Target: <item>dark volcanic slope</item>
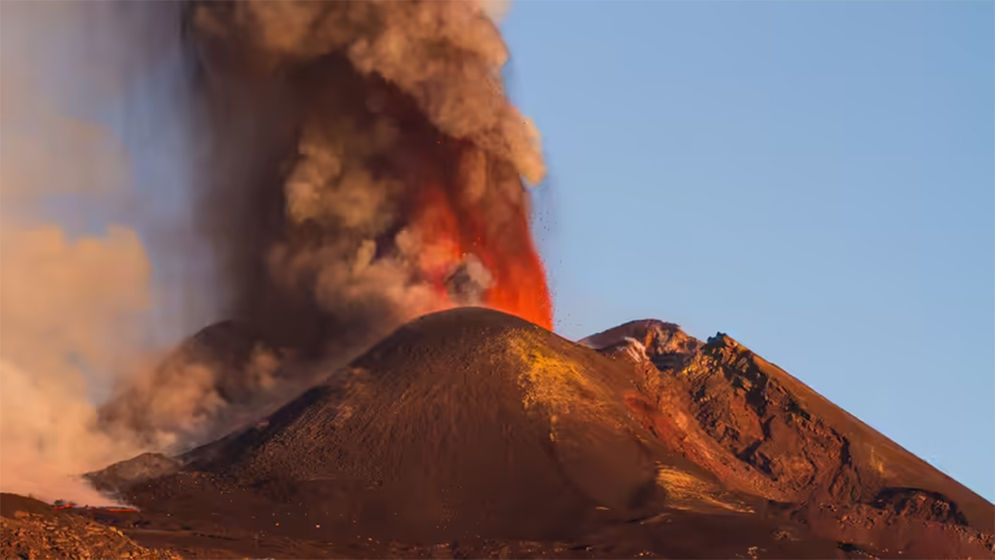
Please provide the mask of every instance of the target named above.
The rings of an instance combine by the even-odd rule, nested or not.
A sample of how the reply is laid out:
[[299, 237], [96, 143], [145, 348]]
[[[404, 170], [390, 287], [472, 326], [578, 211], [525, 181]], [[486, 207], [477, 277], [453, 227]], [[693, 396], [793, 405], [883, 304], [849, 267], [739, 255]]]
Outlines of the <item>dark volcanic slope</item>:
[[[268, 420], [268, 424], [219, 444], [196, 451], [189, 457], [197, 469], [234, 477], [243, 485], [278, 479], [305, 485], [308, 499], [321, 495], [320, 504], [359, 496], [349, 513], [375, 532], [448, 535], [475, 532], [483, 526], [506, 537], [571, 536], [601, 506], [638, 515], [656, 495], [654, 456], [618, 395], [630, 381], [625, 369], [523, 321], [496, 312], [465, 310], [428, 316], [402, 328], [328, 383], [315, 388]], [[530, 519], [521, 517], [524, 511], [545, 513]]]
[[[724, 336], [703, 344], [665, 323], [646, 321], [626, 325], [584, 341], [600, 353], [510, 316], [482, 309], [460, 309], [427, 316], [403, 327], [352, 364], [251, 429], [190, 452], [175, 462], [145, 455], [93, 476], [99, 484], [116, 489], [143, 509], [144, 523], [183, 523], [178, 529], [223, 538], [230, 553], [274, 556], [439, 554], [423, 547], [445, 542], [453, 555], [623, 556], [645, 554], [682, 557], [885, 555], [991, 555], [990, 519], [992, 506]], [[159, 531], [142, 543], [170, 546], [169, 531]]]

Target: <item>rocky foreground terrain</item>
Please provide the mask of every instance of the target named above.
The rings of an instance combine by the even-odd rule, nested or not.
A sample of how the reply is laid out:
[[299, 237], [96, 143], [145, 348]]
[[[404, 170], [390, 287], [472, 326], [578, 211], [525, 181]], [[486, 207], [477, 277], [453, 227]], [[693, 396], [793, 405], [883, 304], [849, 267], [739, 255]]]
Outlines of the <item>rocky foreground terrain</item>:
[[171, 551], [151, 549], [140, 546], [118, 529], [70, 511], [56, 511], [52, 506], [30, 498], [5, 493], [0, 496], [0, 558], [6, 559], [15, 558], [73, 558], [83, 560], [110, 558], [127, 558], [137, 560], [179, 560], [180, 556]]
[[53, 513], [37, 503], [4, 495], [2, 557], [297, 557], [624, 557], [825, 558], [992, 557], [995, 553], [995, 507], [723, 334], [700, 342], [667, 322], [632, 322], [574, 343], [510, 315], [467, 307], [423, 317], [403, 327], [348, 366], [251, 427], [176, 457], [146, 454], [89, 475], [95, 486], [134, 505], [141, 511], [117, 513], [83, 510]]

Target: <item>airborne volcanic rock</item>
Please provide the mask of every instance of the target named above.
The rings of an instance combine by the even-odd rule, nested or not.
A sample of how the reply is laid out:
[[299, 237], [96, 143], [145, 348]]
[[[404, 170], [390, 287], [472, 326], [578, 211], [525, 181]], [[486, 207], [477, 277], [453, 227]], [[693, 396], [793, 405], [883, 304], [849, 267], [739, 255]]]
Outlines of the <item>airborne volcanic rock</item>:
[[233, 555], [437, 555], [436, 545], [454, 555], [807, 557], [846, 556], [990, 556], [992, 506], [723, 334], [701, 343], [671, 324], [654, 321], [633, 322], [574, 344], [525, 321], [491, 310], [465, 308], [426, 316], [406, 325], [351, 364], [252, 427], [178, 457], [176, 464], [153, 457], [142, 462], [169, 467], [135, 479], [133, 465], [114, 467], [96, 476], [141, 508], [153, 526], [168, 515], [203, 534], [226, 534]]

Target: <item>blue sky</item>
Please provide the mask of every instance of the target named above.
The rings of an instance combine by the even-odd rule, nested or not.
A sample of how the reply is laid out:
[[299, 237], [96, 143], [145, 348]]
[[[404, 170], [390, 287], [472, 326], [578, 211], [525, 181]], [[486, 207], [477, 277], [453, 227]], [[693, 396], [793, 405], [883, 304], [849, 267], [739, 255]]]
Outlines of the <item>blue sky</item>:
[[698, 338], [725, 331], [902, 445], [991, 500], [995, 499], [995, 299], [995, 230], [993, 2], [583, 2], [521, 1], [515, 4], [501, 24], [512, 55], [506, 74], [512, 98], [542, 131], [550, 176], [536, 191], [536, 229], [553, 284], [558, 332], [574, 339], [630, 319], [652, 317], [678, 322]]

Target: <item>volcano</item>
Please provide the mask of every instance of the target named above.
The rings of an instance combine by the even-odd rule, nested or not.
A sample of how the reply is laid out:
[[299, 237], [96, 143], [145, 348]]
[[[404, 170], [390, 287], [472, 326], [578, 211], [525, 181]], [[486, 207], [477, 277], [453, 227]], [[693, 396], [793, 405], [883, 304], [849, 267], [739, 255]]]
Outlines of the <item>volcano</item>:
[[299, 556], [810, 557], [988, 557], [994, 553], [993, 506], [722, 333], [702, 343], [674, 325], [654, 320], [629, 323], [574, 343], [521, 319], [492, 310], [463, 307], [426, 316], [405, 325], [356, 360], [254, 425], [176, 457], [146, 454], [89, 475], [96, 486], [140, 508], [140, 512], [113, 515], [78, 512], [116, 525], [143, 547], [174, 550], [185, 556]]
[[[72, 111], [112, 123], [140, 123], [141, 133], [111, 134], [152, 159], [129, 161], [126, 168], [159, 170], [177, 190], [135, 206], [147, 193], [81, 206], [76, 189], [47, 191], [40, 208], [169, 208], [168, 215], [136, 213], [125, 222], [151, 226], [134, 234], [139, 258], [133, 291], [97, 281], [126, 269], [98, 261], [83, 290], [29, 290], [8, 299], [27, 302], [62, 293], [50, 320], [31, 310], [11, 314], [21, 356], [4, 357], [4, 369], [25, 377], [18, 401], [55, 386], [66, 396], [37, 410], [27, 403], [6, 433], [40, 457], [73, 458], [91, 443], [76, 433], [127, 443], [129, 449], [170, 449], [168, 454], [146, 453], [86, 475], [92, 484], [125, 507], [87, 508], [8, 494], [0, 495], [1, 557], [352, 557], [991, 557], [995, 551], [993, 506], [722, 333], [703, 342], [660, 320], [633, 321], [574, 343], [552, 333], [554, 302], [535, 238], [531, 189], [547, 175], [539, 133], [506, 95], [502, 74], [510, 53], [484, 2], [194, 2], [142, 4], [156, 34], [130, 27], [135, 11], [87, 14], [78, 30], [88, 46], [101, 16], [126, 33], [103, 52], [137, 54], [148, 65], [128, 80], [102, 79], [99, 109]], [[176, 347], [153, 371], [120, 372], [113, 387], [82, 387], [78, 380], [134, 358], [127, 351], [131, 311], [149, 311], [161, 282], [184, 308], [148, 317], [199, 316], [225, 317]], [[48, 53], [68, 18], [34, 37], [19, 53]], [[56, 85], [75, 64], [27, 64], [30, 76], [47, 69]], [[56, 336], [71, 319], [92, 321], [93, 334]], [[139, 238], [179, 259], [149, 262]], [[101, 166], [67, 160], [54, 167], [87, 171]], [[111, 391], [94, 416], [86, 397]], [[26, 267], [5, 267], [32, 272], [48, 261], [32, 256]], [[73, 224], [100, 224], [87, 213], [73, 216]], [[175, 36], [173, 46], [160, 45], [162, 28]], [[62, 430], [80, 417], [83, 430]], [[89, 254], [102, 245], [79, 241]], [[28, 469], [43, 462], [17, 457]], [[30, 278], [3, 285], [33, 286]]]

